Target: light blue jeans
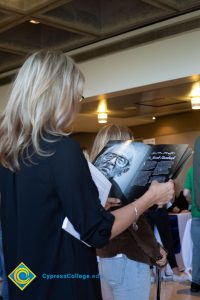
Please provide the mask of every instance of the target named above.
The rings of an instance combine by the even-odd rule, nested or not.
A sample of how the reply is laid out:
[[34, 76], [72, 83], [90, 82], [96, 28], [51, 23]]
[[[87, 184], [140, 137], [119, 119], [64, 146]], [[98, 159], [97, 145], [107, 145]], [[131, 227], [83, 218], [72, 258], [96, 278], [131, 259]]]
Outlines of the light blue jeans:
[[148, 300], [150, 295], [150, 289], [151, 285], [150, 280], [150, 269], [148, 265], [141, 263], [128, 259], [126, 255], [122, 255], [121, 257], [103, 258], [99, 258], [99, 271], [101, 279], [102, 291], [103, 300]]
[[192, 282], [199, 284], [200, 284], [200, 217], [194, 217], [193, 219], [192, 217], [191, 231], [191, 235], [193, 244], [192, 263]]

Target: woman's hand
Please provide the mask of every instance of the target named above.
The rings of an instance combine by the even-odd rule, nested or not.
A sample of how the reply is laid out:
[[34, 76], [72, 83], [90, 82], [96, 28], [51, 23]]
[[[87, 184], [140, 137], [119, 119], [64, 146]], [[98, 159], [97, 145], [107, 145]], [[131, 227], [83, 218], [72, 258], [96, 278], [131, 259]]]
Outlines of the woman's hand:
[[180, 212], [181, 213], [189, 213], [189, 210], [185, 209]]
[[114, 198], [108, 198], [107, 200], [104, 208], [107, 210], [108, 210], [112, 207], [120, 206], [121, 202], [120, 199]]
[[160, 266], [161, 267], [165, 266], [167, 262], [167, 253], [161, 246], [160, 248], [160, 253], [162, 257], [162, 258], [156, 261], [156, 264]]
[[160, 183], [156, 181], [152, 181], [148, 191], [151, 195], [151, 198], [153, 202], [153, 204], [158, 204], [156, 205], [161, 206], [167, 203], [172, 199], [173, 199], [175, 191], [174, 190], [174, 184], [172, 180], [167, 181], [169, 182], [164, 183]]
[[174, 206], [172, 210], [172, 213], [176, 213], [174, 214], [180, 213], [180, 208], [179, 208], [176, 206]]

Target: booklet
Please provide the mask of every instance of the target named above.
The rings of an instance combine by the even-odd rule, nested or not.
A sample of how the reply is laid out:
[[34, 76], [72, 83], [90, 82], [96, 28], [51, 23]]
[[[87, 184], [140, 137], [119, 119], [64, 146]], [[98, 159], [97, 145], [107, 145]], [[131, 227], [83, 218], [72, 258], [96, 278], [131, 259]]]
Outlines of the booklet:
[[157, 180], [159, 182], [165, 182], [171, 179], [175, 179], [179, 174], [185, 164], [192, 155], [192, 149], [186, 144], [171, 144], [149, 145], [139, 142], [135, 142], [131, 140], [126, 141], [109, 141], [107, 144], [99, 154], [93, 163], [112, 184], [111, 190], [109, 196], [121, 199], [123, 205], [130, 203], [144, 194], [153, 180]]
[[[111, 183], [94, 165], [89, 162], [88, 163], [88, 164], [92, 178], [97, 187], [99, 194], [99, 198], [101, 202], [102, 206], [105, 206], [112, 184]], [[62, 227], [62, 228], [76, 238], [80, 240], [80, 235], [74, 228], [74, 227], [67, 217], [66, 216], [63, 222]], [[89, 245], [83, 241], [81, 242], [85, 243], [87, 246], [91, 246]]]
[[112, 185], [110, 181], [91, 163], [89, 161], [88, 164], [92, 178], [98, 190], [99, 194], [99, 198], [102, 206], [106, 206], [105, 205], [108, 198], [109, 193]]

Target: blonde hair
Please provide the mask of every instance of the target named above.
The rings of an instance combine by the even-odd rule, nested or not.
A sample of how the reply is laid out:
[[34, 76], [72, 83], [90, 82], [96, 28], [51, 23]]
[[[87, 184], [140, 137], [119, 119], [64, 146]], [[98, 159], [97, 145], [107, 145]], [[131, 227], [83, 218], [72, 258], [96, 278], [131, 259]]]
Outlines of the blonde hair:
[[[14, 83], [10, 97], [0, 122], [0, 162], [3, 166], [12, 170], [19, 167], [19, 158], [23, 159], [25, 154], [27, 155], [27, 149], [31, 144], [34, 152], [42, 156], [49, 155], [42, 150], [40, 146], [40, 139], [51, 141], [46, 138], [49, 134], [55, 136], [66, 135], [65, 130], [72, 122], [78, 109], [78, 103], [82, 96], [84, 81], [84, 77], [72, 59], [60, 52], [52, 51], [38, 51], [30, 56], [25, 62], [21, 68]], [[29, 154], [26, 158], [31, 161]]]
[[132, 140], [134, 139], [132, 131], [128, 128], [123, 126], [113, 125], [115, 124], [111, 124], [103, 127], [97, 134], [94, 141], [90, 156], [90, 160], [93, 161], [107, 143], [108, 141], [113, 140]]

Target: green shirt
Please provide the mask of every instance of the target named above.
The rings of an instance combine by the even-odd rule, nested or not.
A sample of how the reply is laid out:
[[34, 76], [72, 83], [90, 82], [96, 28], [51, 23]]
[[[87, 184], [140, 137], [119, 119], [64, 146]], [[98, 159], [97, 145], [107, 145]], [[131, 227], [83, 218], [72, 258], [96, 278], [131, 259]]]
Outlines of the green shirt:
[[192, 203], [191, 212], [193, 217], [200, 217], [200, 212], [196, 209], [195, 205], [194, 196], [194, 189], [193, 172], [193, 167], [190, 167], [187, 173], [186, 178], [184, 185], [184, 189], [185, 188], [191, 191], [191, 195]]

